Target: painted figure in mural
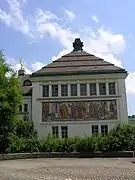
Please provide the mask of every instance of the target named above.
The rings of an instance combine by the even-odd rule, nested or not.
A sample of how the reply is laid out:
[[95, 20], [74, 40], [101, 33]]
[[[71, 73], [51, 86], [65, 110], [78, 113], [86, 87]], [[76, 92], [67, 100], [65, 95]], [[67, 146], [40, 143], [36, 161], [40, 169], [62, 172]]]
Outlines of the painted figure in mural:
[[63, 102], [60, 106], [59, 110], [61, 118], [63, 119], [67, 119], [68, 117], [68, 108], [66, 104], [64, 103]]
[[49, 116], [49, 103], [43, 103], [42, 106], [42, 112], [43, 114], [42, 115], [43, 121], [47, 121]]
[[71, 106], [71, 117], [72, 119], [76, 119], [77, 117], [77, 112], [76, 103], [72, 103]]
[[78, 110], [77, 108], [78, 112], [78, 118], [81, 119], [86, 119], [86, 106], [84, 102], [82, 102], [78, 104]]
[[110, 117], [114, 119], [115, 118], [117, 118], [117, 111], [116, 102], [115, 101], [111, 101], [110, 104]]

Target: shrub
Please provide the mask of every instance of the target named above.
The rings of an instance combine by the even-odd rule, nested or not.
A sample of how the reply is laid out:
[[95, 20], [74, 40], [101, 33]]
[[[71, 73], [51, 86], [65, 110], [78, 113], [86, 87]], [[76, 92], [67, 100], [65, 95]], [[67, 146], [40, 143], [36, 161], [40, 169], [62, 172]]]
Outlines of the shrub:
[[[47, 137], [40, 140], [38, 138], [35, 133], [34, 129], [33, 124], [29, 123], [20, 122], [18, 127], [16, 129], [16, 133], [12, 133], [10, 137], [10, 146], [7, 151], [12, 153], [27, 152], [71, 152], [75, 151], [80, 152], [95, 152], [99, 151], [103, 152], [120, 151], [133, 151], [135, 147], [135, 126], [127, 125], [120, 125], [115, 128], [112, 130], [110, 132], [107, 136], [100, 136], [102, 135], [96, 136], [86, 137], [82, 137], [59, 139], [51, 135]], [[23, 132], [25, 128], [26, 132]], [[33, 130], [31, 129], [29, 128], [33, 128]]]

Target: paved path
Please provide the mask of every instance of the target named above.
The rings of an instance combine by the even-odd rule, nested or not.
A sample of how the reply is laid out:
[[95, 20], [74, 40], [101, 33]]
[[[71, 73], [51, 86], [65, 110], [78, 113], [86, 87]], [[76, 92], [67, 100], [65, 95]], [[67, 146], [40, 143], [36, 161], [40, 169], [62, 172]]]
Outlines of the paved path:
[[131, 163], [132, 159], [120, 159], [116, 158], [118, 159], [38, 159], [20, 160], [4, 161], [0, 161], [0, 180], [67, 180], [100, 180], [135, 180], [135, 164]]

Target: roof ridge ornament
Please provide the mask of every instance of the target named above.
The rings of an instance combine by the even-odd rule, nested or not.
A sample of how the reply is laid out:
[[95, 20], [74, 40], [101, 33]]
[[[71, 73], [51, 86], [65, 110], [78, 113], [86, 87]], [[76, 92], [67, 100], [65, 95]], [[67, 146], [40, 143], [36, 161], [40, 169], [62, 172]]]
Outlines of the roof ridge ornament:
[[73, 52], [83, 51], [83, 47], [82, 49], [83, 45], [83, 42], [81, 42], [80, 38], [75, 38], [75, 41], [73, 43], [73, 49], [74, 47]]

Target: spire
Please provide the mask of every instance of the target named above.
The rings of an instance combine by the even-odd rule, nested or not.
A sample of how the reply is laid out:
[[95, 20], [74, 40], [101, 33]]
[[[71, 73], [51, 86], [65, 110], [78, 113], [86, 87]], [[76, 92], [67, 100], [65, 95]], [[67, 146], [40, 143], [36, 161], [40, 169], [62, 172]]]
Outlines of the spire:
[[25, 70], [22, 62], [22, 58], [20, 58], [20, 66], [21, 66], [19, 70], [18, 71], [18, 76], [24, 76], [25, 74]]
[[83, 47], [82, 49], [83, 45], [83, 42], [81, 42], [80, 38], [76, 38], [74, 42], [73, 43], [73, 49], [74, 47], [73, 52], [83, 51]]

